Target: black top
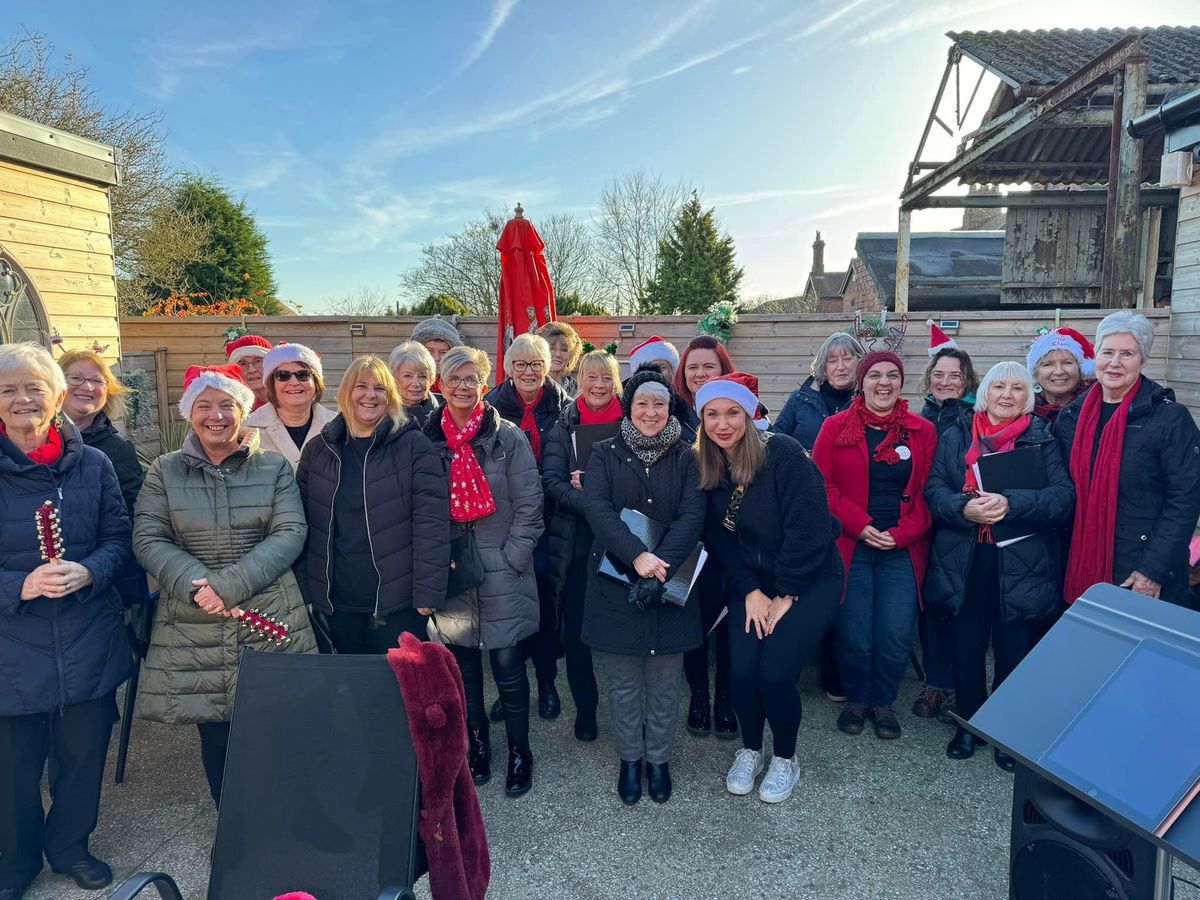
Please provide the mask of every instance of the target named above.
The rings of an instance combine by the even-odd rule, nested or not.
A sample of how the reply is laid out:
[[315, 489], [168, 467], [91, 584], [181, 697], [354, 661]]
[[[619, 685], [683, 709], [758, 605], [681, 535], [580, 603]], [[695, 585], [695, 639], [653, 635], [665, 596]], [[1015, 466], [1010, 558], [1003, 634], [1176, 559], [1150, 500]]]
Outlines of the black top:
[[1116, 412], [1120, 405], [1120, 401], [1112, 403], [1102, 401], [1101, 406], [1098, 425], [1094, 438], [1091, 453], [1091, 462], [1094, 465], [1100, 442], [1106, 426]]
[[335, 495], [333, 507], [333, 544], [331, 590], [333, 605], [335, 612], [373, 613], [376, 607], [379, 577], [371, 551], [371, 540], [368, 531], [365, 504], [364, 465], [367, 453], [375, 439], [374, 435], [361, 438], [349, 436], [342, 448], [340, 481]]
[[888, 435], [886, 431], [873, 428], [865, 428], [869, 465], [869, 477], [868, 512], [872, 519], [872, 526], [881, 531], [898, 526], [901, 510], [901, 500], [912, 473], [911, 455], [895, 464], [878, 463], [874, 459], [875, 451]]
[[310, 415], [307, 421], [300, 426], [290, 426], [285, 424], [284, 426], [298, 450], [303, 448], [306, 439], [312, 422], [311, 410]]
[[827, 417], [845, 409], [848, 405], [853, 395], [853, 388], [841, 389], [835, 389], [827, 382], [820, 384], [819, 393], [824, 403]]

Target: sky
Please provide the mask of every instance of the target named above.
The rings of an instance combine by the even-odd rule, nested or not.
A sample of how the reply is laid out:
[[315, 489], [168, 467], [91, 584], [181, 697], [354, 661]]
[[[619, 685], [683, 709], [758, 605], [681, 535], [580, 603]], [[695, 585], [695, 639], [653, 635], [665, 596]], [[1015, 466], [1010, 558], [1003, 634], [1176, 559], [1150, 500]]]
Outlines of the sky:
[[[799, 294], [809, 271], [814, 230], [824, 234], [827, 269], [846, 268], [858, 231], [895, 231], [900, 190], [945, 65], [949, 30], [1200, 25], [1196, 0], [1143, 0], [1135, 6], [1110, 0], [661, 0], [551, 2], [547, 0], [329, 0], [176, 2], [123, 0], [115, 6], [44, 0], [6, 18], [10, 28], [39, 32], [88, 70], [104, 103], [162, 112], [170, 160], [180, 168], [218, 177], [253, 211], [268, 238], [281, 297], [317, 313], [331, 301], [365, 288], [400, 298], [400, 274], [417, 260], [421, 246], [455, 231], [486, 209], [510, 209], [521, 201], [531, 221], [560, 211], [590, 218], [606, 180], [638, 168], [694, 186], [736, 242], [744, 296]], [[956, 214], [931, 210], [913, 218], [916, 231], [954, 227]]]

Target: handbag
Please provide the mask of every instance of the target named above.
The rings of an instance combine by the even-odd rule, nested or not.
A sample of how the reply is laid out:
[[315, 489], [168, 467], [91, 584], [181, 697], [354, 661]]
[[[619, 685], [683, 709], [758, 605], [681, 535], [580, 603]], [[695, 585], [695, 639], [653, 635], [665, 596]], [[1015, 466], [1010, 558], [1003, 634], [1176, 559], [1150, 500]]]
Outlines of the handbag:
[[473, 524], [467, 524], [461, 533], [451, 540], [450, 553], [449, 574], [446, 593], [446, 597], [455, 597], [479, 586], [484, 581], [485, 573], [482, 557], [479, 552]]

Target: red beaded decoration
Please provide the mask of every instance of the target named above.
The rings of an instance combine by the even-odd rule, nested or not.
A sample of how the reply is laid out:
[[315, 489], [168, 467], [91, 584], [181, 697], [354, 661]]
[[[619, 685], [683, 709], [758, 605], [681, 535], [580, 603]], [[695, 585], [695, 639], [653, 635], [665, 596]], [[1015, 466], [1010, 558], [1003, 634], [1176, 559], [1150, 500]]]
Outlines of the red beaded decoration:
[[35, 512], [35, 522], [37, 529], [42, 560], [48, 562], [60, 560], [64, 555], [64, 549], [59, 514], [52, 501], [47, 500]]

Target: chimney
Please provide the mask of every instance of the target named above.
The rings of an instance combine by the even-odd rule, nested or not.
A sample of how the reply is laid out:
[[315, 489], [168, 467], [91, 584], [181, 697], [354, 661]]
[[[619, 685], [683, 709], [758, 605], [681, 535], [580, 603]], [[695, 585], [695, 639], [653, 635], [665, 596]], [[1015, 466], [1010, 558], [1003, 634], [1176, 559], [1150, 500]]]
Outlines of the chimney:
[[812, 246], [813, 251], [812, 260], [811, 274], [815, 275], [824, 274], [824, 253], [825, 243], [821, 238], [819, 229], [816, 233], [816, 238]]

